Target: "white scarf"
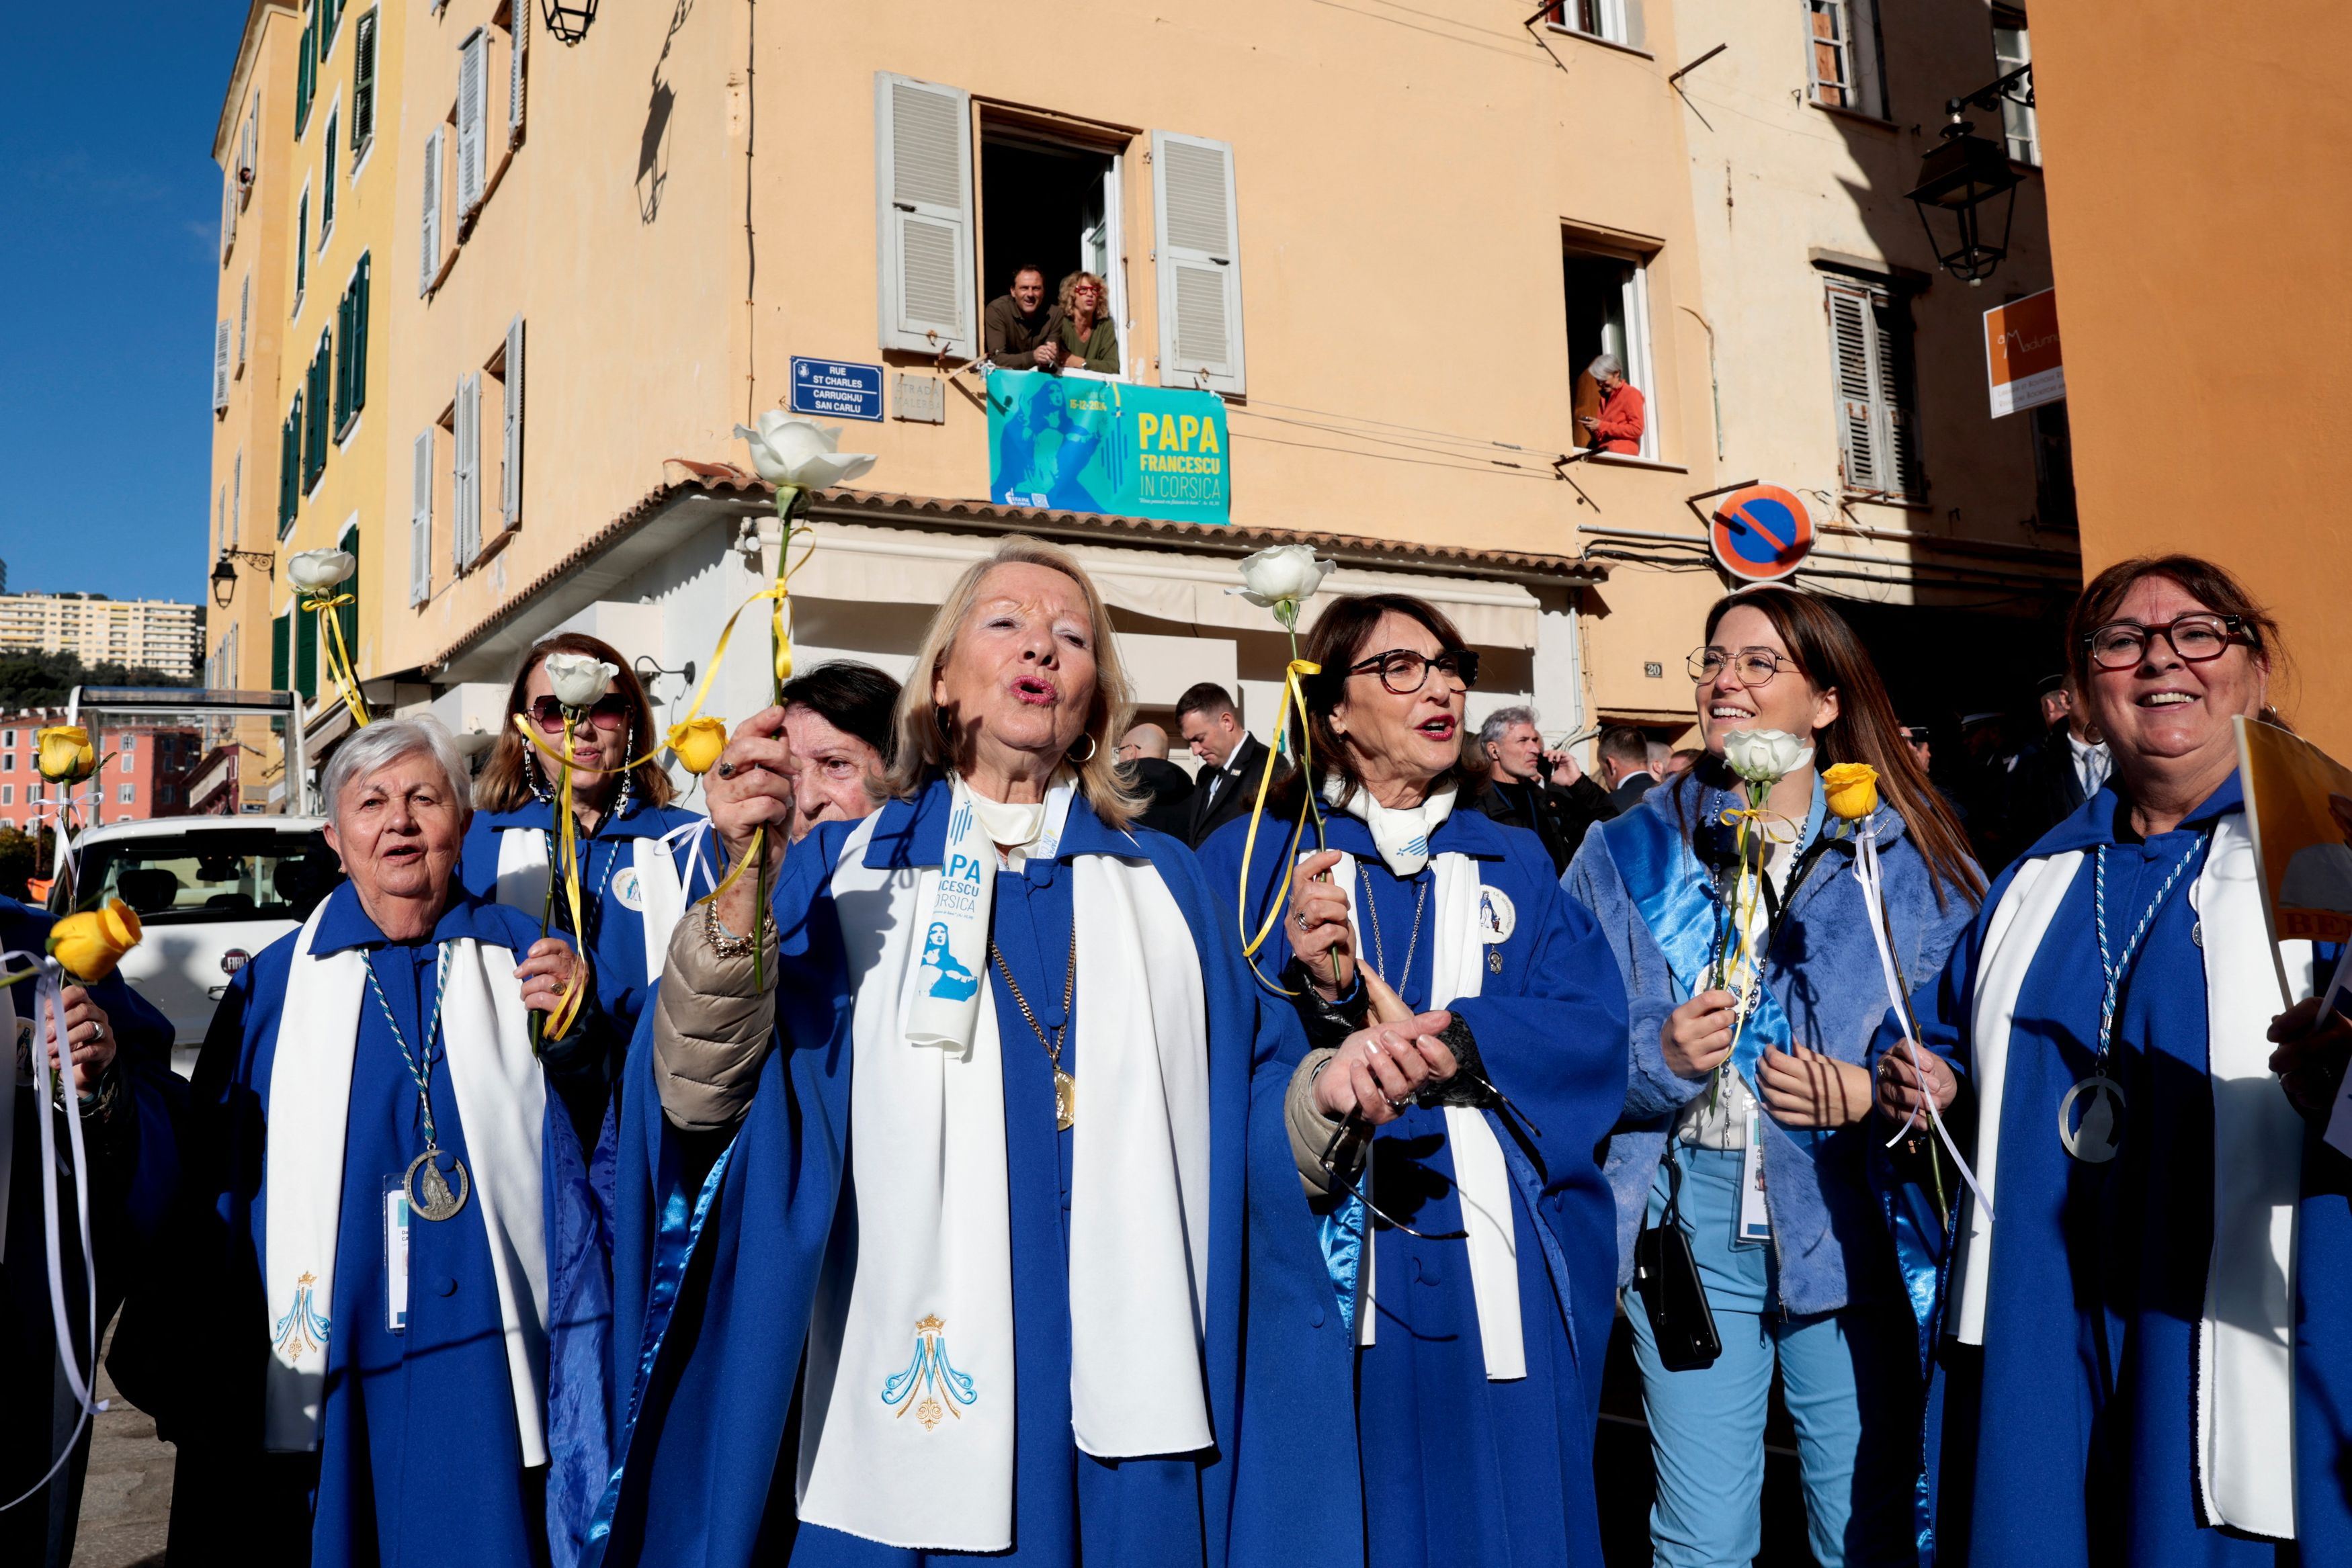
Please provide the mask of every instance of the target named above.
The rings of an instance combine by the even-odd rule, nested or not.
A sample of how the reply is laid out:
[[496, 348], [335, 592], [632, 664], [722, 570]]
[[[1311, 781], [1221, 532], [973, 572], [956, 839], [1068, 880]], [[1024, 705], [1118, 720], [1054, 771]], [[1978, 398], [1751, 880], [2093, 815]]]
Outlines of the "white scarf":
[[[2210, 852], [2190, 894], [2202, 936], [2214, 1115], [2214, 1210], [2206, 1299], [2200, 1329], [2194, 1416], [2202, 1513], [2210, 1521], [2273, 1540], [2294, 1540], [2294, 1295], [2303, 1125], [2268, 1068], [2270, 1019], [2309, 991], [2309, 943], [2281, 944], [2296, 995], [2282, 998], [2266, 934], [2251, 837], [2242, 813], [2218, 821]], [[1987, 1202], [1970, 1205], [1958, 1265], [1952, 1333], [1965, 1344], [1984, 1343], [2002, 1111], [2011, 1034], [2027, 973], [2088, 853], [2077, 851], [2028, 862], [2018, 873], [1989, 925], [1972, 1017], [1979, 1092], [1977, 1176]], [[2058, 1135], [2053, 1124], [2035, 1135]]]
[[1450, 815], [1456, 800], [1456, 788], [1450, 784], [1428, 796], [1419, 806], [1402, 809], [1385, 808], [1359, 784], [1342, 803], [1340, 798], [1346, 788], [1337, 775], [1326, 777], [1324, 800], [1365, 822], [1385, 865], [1401, 879], [1416, 875], [1430, 862], [1430, 839]]
[[[832, 881], [854, 995], [850, 1155], [856, 1244], [826, 1259], [810, 1329], [798, 1487], [800, 1518], [900, 1548], [986, 1552], [1013, 1542], [1014, 1354], [1002, 1049], [990, 986], [978, 986], [969, 1045], [913, 1043], [928, 933], [949, 883], [942, 866], [895, 871], [864, 864], [878, 817], [869, 817], [847, 838]], [[1076, 1085], [1068, 1246], [1072, 1426], [1078, 1448], [1106, 1459], [1192, 1452], [1213, 1443], [1202, 1366], [1208, 1258], [1209, 1135], [1206, 1010], [1199, 956], [1182, 913], [1149, 861], [1087, 854], [1070, 862], [1078, 971], [1072, 1023]], [[986, 981], [986, 904], [981, 904], [973, 976]], [[946, 857], [968, 852], [972, 822], [950, 831]], [[1040, 1049], [1017, 1020], [1010, 1050]], [[959, 785], [951, 818], [968, 799]]]
[[940, 888], [928, 904], [919, 964], [925, 979], [908, 1001], [906, 1037], [912, 1044], [967, 1050], [973, 1045], [986, 990], [988, 932], [1000, 844], [1013, 852], [1014, 864], [1023, 864], [1031, 847], [1048, 858], [1056, 851], [1075, 788], [1075, 776], [1065, 768], [1056, 771], [1043, 803], [1023, 805], [994, 801], [971, 790], [960, 777], [952, 781]]
[[[1485, 1111], [1449, 1105], [1444, 1113], [1463, 1221], [1469, 1270], [1487, 1378], [1491, 1381], [1516, 1380], [1526, 1376], [1511, 1184], [1499, 1142]], [[1475, 860], [1451, 851], [1435, 856], [1435, 902], [1431, 994], [1433, 1009], [1479, 996], [1485, 968], [1485, 936], [1479, 915], [1483, 886]], [[1356, 1315], [1359, 1345], [1374, 1343], [1373, 1285], [1375, 1233], [1369, 1232], [1360, 1274], [1363, 1301]], [[1333, 880], [1349, 900], [1351, 923], [1360, 889], [1355, 858], [1342, 852]], [[1451, 790], [1433, 799], [1441, 819], [1454, 800]], [[1369, 1191], [1371, 1176], [1368, 1163], [1364, 1181]]]
[[[707, 822], [698, 821], [663, 838], [635, 838], [632, 847], [636, 904], [631, 904], [618, 876], [614, 878], [614, 895], [639, 913], [647, 983], [659, 978], [666, 963], [668, 940], [685, 908], [684, 886], [672, 852], [673, 841], [682, 834], [707, 830]], [[544, 829], [507, 829], [499, 831], [495, 896], [497, 903], [542, 919], [547, 912], [551, 874]], [[596, 890], [583, 889], [593, 897]]]
[[[271, 1451], [316, 1450], [330, 1337], [352, 1073], [367, 982], [365, 953], [355, 948], [319, 956], [311, 949], [330, 899], [314, 910], [300, 932], [285, 994], [266, 1113], [264, 1270], [272, 1356], [266, 1369], [265, 1447]], [[464, 1130], [473, 1191], [466, 1207], [446, 1223], [481, 1226], [488, 1236], [524, 1467], [547, 1463], [544, 1427], [547, 1281], [541, 1149], [546, 1085], [531, 1045], [513, 952], [462, 937], [451, 942], [442, 1008], [446, 1067]]]

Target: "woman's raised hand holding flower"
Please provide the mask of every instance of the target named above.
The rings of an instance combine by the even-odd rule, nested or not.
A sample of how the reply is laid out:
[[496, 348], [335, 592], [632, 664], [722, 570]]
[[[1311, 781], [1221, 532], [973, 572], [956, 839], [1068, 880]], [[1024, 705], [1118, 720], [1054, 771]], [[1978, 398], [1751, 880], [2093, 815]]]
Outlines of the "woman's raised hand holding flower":
[[1713, 989], [1699, 993], [1678, 1006], [1668, 1015], [1661, 1028], [1661, 1050], [1669, 1069], [1682, 1078], [1696, 1081], [1706, 1078], [1728, 1057], [1734, 1042], [1735, 998], [1727, 990]]

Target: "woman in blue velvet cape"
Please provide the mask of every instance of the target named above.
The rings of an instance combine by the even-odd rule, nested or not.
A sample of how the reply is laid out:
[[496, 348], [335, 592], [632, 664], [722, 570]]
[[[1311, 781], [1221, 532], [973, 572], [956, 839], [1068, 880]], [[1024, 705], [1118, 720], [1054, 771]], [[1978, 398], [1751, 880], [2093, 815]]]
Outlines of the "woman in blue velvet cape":
[[[178, 1150], [171, 1131], [170, 1112], [184, 1092], [169, 1069], [172, 1025], [115, 974], [87, 988], [88, 1019], [73, 1005], [81, 988], [68, 988], [68, 1031], [73, 1046], [88, 1050], [92, 1022], [108, 1040], [100, 1077], [89, 1085], [82, 1127], [91, 1179], [89, 1203], [99, 1286], [97, 1318], [102, 1336], [163, 1218], [177, 1177]], [[16, 1028], [0, 1040], [0, 1067], [15, 1126], [0, 1231], [7, 1240], [0, 1260], [0, 1503], [34, 1489], [73, 1434], [80, 1412], [59, 1364], [47, 1267], [36, 1089], [17, 1080], [38, 1029], [35, 981], [28, 977], [7, 989]], [[71, 1557], [90, 1439], [85, 1428], [71, 1459], [35, 1495], [0, 1515], [0, 1562], [61, 1568]], [[65, 1128], [57, 1127], [62, 1281], [76, 1363], [84, 1375], [93, 1372], [87, 1335], [86, 1284]], [[42, 954], [53, 917], [0, 895], [0, 950]], [[24, 967], [0, 962], [0, 972]]]
[[[821, 822], [771, 874], [773, 948], [761, 960], [732, 956], [752, 905], [721, 899], [683, 924], [633, 1052], [624, 1100], [615, 1260], [619, 1464], [601, 1526], [609, 1564], [908, 1563], [940, 1556], [939, 1534], [885, 1520], [857, 1528], [803, 1520], [795, 1491], [804, 1474], [822, 1471], [833, 1428], [804, 1425], [803, 1385], [823, 1320], [822, 1280], [859, 1281], [906, 1244], [858, 1223], [867, 1206], [851, 1130], [853, 1092], [884, 1092], [862, 1079], [852, 953], [885, 943], [884, 976], [922, 959], [948, 977], [931, 995], [971, 994], [955, 974], [986, 975], [1001, 1045], [1003, 1162], [1010, 1273], [1011, 1562], [1219, 1564], [1228, 1560], [1240, 1360], [1244, 1137], [1251, 1059], [1295, 1024], [1258, 1004], [1213, 894], [1188, 852], [1164, 835], [1105, 821], [1131, 810], [1108, 765], [1122, 696], [1113, 646], [1093, 642], [1101, 606], [1075, 562], [1049, 547], [1014, 539], [971, 570], [942, 610], [921, 657], [950, 695], [936, 711], [915, 686], [900, 710], [898, 798], [862, 823]], [[1074, 920], [1090, 877], [1161, 887], [1182, 923], [1150, 962], [1195, 965], [1206, 1010], [1202, 1100], [1171, 1111], [1206, 1126], [1207, 1183], [1204, 1239], [1200, 1334], [1179, 1372], [1200, 1385], [1207, 1442], [1192, 1449], [1105, 1459], [1079, 1448], [1072, 1426], [1090, 1376], [1081, 1361], [1075, 1253], [1083, 1150], [1073, 1125], [1057, 1125], [1055, 1068], [1075, 1075], [1082, 1124], [1089, 1075], [1110, 1071], [1109, 1042], [1074, 1026], [1103, 990]], [[715, 827], [744, 853], [751, 821], [789, 821], [788, 761], [773, 708], [740, 727], [709, 786]], [[1003, 856], [982, 911], [987, 942], [958, 957], [943, 940], [887, 946], [937, 930], [915, 904], [893, 917], [892, 902], [953, 875], [976, 812]], [[775, 998], [719, 1076], [679, 1061], [695, 985], [758, 987], [761, 967]], [[1008, 1391], [958, 1366], [971, 1346], [953, 1310], [936, 1351], [923, 1424], [971, 1430]], [[877, 1050], [919, 1051], [892, 1027]], [[876, 1375], [872, 1400], [905, 1385]], [[989, 826], [1026, 810], [1026, 827]]]
[[[1476, 667], [1449, 622], [1422, 601], [1383, 594], [1327, 607], [1307, 651], [1325, 671], [1307, 694], [1316, 763], [1343, 804], [1321, 813], [1323, 852], [1305, 860], [1286, 901], [1281, 890], [1298, 800], [1221, 830], [1201, 852], [1211, 882], [1230, 900], [1250, 859], [1241, 925], [1251, 934], [1279, 918], [1255, 956], [1258, 973], [1294, 992], [1307, 1035], [1280, 1038], [1255, 1074], [1251, 1130], [1250, 1295], [1234, 1561], [1326, 1564], [1600, 1564], [1591, 1450], [1615, 1291], [1613, 1207], [1597, 1157], [1624, 1097], [1624, 988], [1591, 915], [1562, 894], [1539, 839], [1451, 803], [1464, 692]], [[1301, 1096], [1331, 1074], [1352, 1071], [1368, 1013], [1361, 983], [1327, 996], [1297, 946], [1328, 969], [1334, 943], [1419, 1016], [1450, 1009], [1447, 1040], [1500, 1095], [1451, 1108], [1399, 1095], [1356, 1179], [1380, 1211], [1368, 1244], [1364, 1205], [1313, 1166], [1341, 1123]], [[1508, 1214], [1514, 1255], [1478, 1286], [1465, 1228], [1458, 1142], [1477, 1134], [1497, 1179], [1471, 1206]], [[1516, 1302], [1517, 1331], [1488, 1343], [1479, 1290], [1507, 1291]], [[1393, 779], [1412, 779], [1418, 806], [1386, 809], [1363, 781], [1370, 773], [1398, 800]], [[1373, 1342], [1360, 1348], [1359, 1320], [1370, 1315]]]

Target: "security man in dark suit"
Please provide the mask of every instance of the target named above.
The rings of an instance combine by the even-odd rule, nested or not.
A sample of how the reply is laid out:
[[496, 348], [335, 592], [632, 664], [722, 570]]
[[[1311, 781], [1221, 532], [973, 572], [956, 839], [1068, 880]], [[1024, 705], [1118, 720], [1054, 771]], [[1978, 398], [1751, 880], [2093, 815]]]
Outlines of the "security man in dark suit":
[[2042, 739], [2020, 751], [2009, 772], [2004, 824], [2011, 855], [2022, 852], [2090, 799], [2105, 783], [2112, 766], [2106, 745], [2094, 736], [2070, 675], [2048, 677], [2042, 684], [2041, 705], [2046, 728]]
[[1189, 845], [1194, 781], [1183, 769], [1167, 758], [1169, 739], [1163, 727], [1146, 721], [1132, 727], [1115, 749], [1120, 769], [1131, 779], [1147, 802], [1138, 820], [1142, 825], [1165, 833]]
[[[1202, 682], [1184, 691], [1178, 702], [1178, 720], [1183, 738], [1202, 765], [1196, 776], [1192, 799], [1190, 842], [1196, 849], [1223, 824], [1247, 814], [1255, 797], [1269, 749], [1244, 728], [1232, 695], [1215, 683]], [[1277, 779], [1289, 768], [1286, 762], [1276, 765]]]
[[1535, 710], [1523, 705], [1500, 708], [1487, 717], [1477, 734], [1473, 760], [1486, 776], [1469, 803], [1496, 821], [1533, 831], [1543, 842], [1557, 872], [1564, 872], [1591, 825], [1619, 814], [1607, 791], [1581, 771], [1571, 756], [1544, 748]]

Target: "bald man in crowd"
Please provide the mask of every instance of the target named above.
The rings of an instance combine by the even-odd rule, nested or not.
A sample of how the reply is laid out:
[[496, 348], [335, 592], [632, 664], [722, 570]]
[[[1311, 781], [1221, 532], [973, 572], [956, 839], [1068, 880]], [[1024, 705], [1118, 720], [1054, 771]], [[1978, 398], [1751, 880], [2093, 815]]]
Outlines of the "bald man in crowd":
[[1122, 770], [1129, 775], [1148, 801], [1138, 820], [1141, 824], [1187, 842], [1194, 783], [1183, 768], [1169, 760], [1169, 737], [1164, 728], [1152, 722], [1133, 725], [1115, 749]]

